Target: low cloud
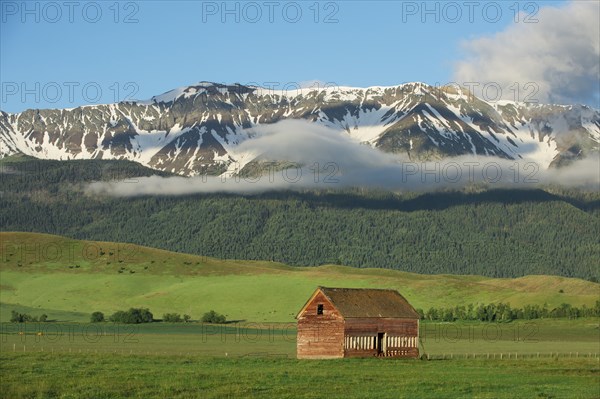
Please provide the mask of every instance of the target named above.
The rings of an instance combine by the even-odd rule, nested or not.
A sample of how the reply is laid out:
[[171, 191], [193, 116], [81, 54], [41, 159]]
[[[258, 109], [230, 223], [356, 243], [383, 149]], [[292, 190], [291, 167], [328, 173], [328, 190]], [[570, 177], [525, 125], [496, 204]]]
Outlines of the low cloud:
[[[407, 157], [384, 153], [369, 146], [357, 144], [344, 132], [317, 125], [306, 121], [288, 120], [276, 124], [263, 126], [253, 129], [254, 138], [240, 144], [238, 150], [256, 153], [264, 162], [263, 176], [245, 178], [232, 176], [171, 177], [165, 178], [157, 176], [138, 178], [134, 181], [106, 182], [93, 183], [87, 187], [90, 193], [118, 196], [162, 195], [181, 195], [218, 192], [248, 194], [279, 190], [336, 189], [358, 187], [399, 191], [426, 191], [444, 189], [460, 189], [470, 185], [482, 184], [494, 187], [512, 187], [533, 188], [548, 184], [554, 184], [598, 190], [600, 183], [600, 159], [596, 157], [579, 161], [561, 169], [543, 169], [536, 163], [524, 160], [517, 161], [488, 157], [461, 156], [433, 162], [412, 162]], [[279, 162], [276, 169], [270, 161]], [[283, 161], [288, 163], [280, 170]]]
[[[456, 65], [454, 79], [458, 83], [473, 82], [480, 83], [479, 90], [487, 83], [497, 83], [501, 89], [502, 99], [519, 101], [534, 100], [543, 103], [557, 103], [562, 104], [583, 103], [600, 108], [600, 3], [596, 1], [572, 1], [561, 6], [551, 6], [541, 7], [536, 15], [532, 17], [538, 21], [528, 23], [524, 21], [525, 14], [521, 14], [518, 22], [493, 36], [477, 38], [463, 43], [468, 57]], [[492, 89], [487, 94], [475, 89], [475, 94], [484, 98], [496, 96], [496, 91]]]

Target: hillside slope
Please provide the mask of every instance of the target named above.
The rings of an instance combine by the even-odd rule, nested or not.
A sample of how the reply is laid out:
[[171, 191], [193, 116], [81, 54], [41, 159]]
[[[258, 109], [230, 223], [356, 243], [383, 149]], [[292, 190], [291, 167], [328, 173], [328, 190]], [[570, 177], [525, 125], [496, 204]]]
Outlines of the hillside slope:
[[0, 180], [0, 218], [4, 230], [48, 233], [83, 239], [129, 242], [174, 251], [231, 259], [271, 260], [299, 266], [338, 264], [365, 268], [376, 267], [428, 274], [475, 274], [493, 277], [515, 277], [531, 274], [540, 274], [599, 279], [598, 260], [600, 256], [600, 195], [596, 192], [568, 191], [550, 187], [545, 190], [487, 190], [478, 188], [468, 191], [446, 191], [427, 193], [395, 193], [363, 190], [331, 191], [277, 192], [252, 195], [207, 194], [187, 196], [116, 198], [84, 194], [85, 182], [117, 177], [132, 185], [139, 184], [135, 177], [155, 173], [149, 169], [126, 161], [46, 161], [22, 159], [18, 161], [0, 161], [0, 166], [6, 171]]
[[211, 309], [227, 314], [230, 320], [269, 321], [290, 322], [317, 285], [330, 286], [386, 288], [398, 289], [416, 307], [424, 308], [507, 301], [513, 306], [547, 303], [551, 307], [566, 303], [592, 306], [598, 297], [600, 285], [582, 280], [552, 276], [527, 276], [515, 279], [497, 279], [478, 276], [425, 275], [378, 269], [361, 269], [329, 265], [314, 268], [294, 267], [272, 262], [222, 260], [160, 250], [123, 243], [80, 241], [52, 235], [25, 233], [0, 233], [1, 248], [0, 279], [1, 320], [6, 320], [11, 309], [24, 309], [35, 314], [47, 313], [52, 318], [84, 321], [89, 313], [98, 310], [110, 312], [132, 306], [148, 307], [159, 316], [166, 312], [188, 313], [196, 317]]

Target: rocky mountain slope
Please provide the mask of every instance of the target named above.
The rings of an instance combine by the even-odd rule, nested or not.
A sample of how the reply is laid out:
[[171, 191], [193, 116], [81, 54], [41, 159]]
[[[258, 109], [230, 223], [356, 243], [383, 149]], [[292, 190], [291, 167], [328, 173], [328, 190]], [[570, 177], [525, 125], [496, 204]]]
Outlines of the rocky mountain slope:
[[581, 105], [566, 106], [531, 104], [503, 101], [489, 104], [465, 91], [450, 87], [438, 88], [419, 83], [410, 83], [394, 87], [303, 89], [284, 92], [251, 86], [202, 83], [174, 90], [146, 101], [133, 101], [114, 104], [86, 106], [70, 109], [27, 110], [18, 114], [0, 113], [0, 157], [20, 153], [43, 159], [122, 159], [135, 161], [154, 169], [189, 176], [203, 174], [217, 175], [239, 170], [260, 157], [260, 153], [239, 151], [239, 144], [256, 136], [256, 128], [288, 119], [302, 119], [349, 135], [356, 145], [368, 145], [389, 153], [402, 154], [413, 160], [428, 160], [468, 154], [537, 161], [542, 167], [558, 166], [598, 151], [600, 140], [600, 111]]

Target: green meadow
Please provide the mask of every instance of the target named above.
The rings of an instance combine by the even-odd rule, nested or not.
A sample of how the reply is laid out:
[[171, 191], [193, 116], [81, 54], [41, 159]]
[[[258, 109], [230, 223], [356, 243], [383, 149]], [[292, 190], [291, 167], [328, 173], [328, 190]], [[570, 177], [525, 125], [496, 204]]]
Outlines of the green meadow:
[[[158, 323], [130, 325], [110, 323], [67, 323], [55, 322], [18, 324], [5, 322], [0, 324], [0, 351], [5, 352], [23, 353], [42, 352], [70, 354], [79, 353], [101, 354], [174, 355], [205, 357], [227, 357], [232, 358], [249, 356], [294, 358], [296, 351], [296, 323], [272, 323], [238, 322], [216, 325], [197, 323]], [[507, 323], [469, 322], [420, 322], [420, 353], [436, 359], [446, 357], [466, 358], [535, 357], [546, 358], [554, 356], [574, 358], [600, 356], [600, 326], [598, 318], [582, 318], [577, 320], [557, 319], [546, 319], [530, 321], [514, 321]]]
[[101, 355], [36, 353], [22, 354], [1, 352], [0, 357], [0, 370], [2, 374], [2, 388], [0, 396], [4, 398], [243, 398], [347, 398], [351, 392], [355, 397], [390, 398], [494, 398], [569, 398], [588, 399], [598, 398], [598, 387], [600, 372], [597, 359], [465, 360], [442, 360], [432, 361], [376, 359], [346, 359], [323, 361], [300, 361], [296, 359], [248, 357], [227, 359], [223, 358], [199, 358], [192, 356], [155, 356], [108, 354]]
[[394, 398], [598, 398], [600, 379], [600, 354], [599, 325], [597, 319], [559, 320], [546, 319], [505, 323], [468, 322], [460, 323], [421, 323], [421, 352], [425, 355], [423, 359], [347, 359], [320, 361], [295, 359], [295, 323], [232, 323], [220, 325], [154, 323], [142, 325], [117, 325], [110, 323], [2, 323], [0, 339], [1, 398], [221, 398], [225, 397], [292, 398], [346, 397], [350, 391], [357, 397]]
[[417, 308], [439, 307], [482, 303], [503, 302], [516, 306], [547, 303], [550, 308], [566, 303], [576, 306], [593, 306], [600, 293], [600, 284], [578, 279], [543, 275], [506, 279], [477, 276], [442, 275], [426, 275], [379, 269], [360, 269], [342, 266], [294, 267], [275, 262], [227, 260], [184, 254], [120, 243], [81, 241], [50, 235], [30, 233], [0, 233], [2, 253], [0, 260], [0, 321], [9, 321], [11, 309], [22, 309], [35, 316], [46, 313], [51, 321], [87, 322], [91, 312], [101, 311], [108, 315], [114, 311], [131, 307], [148, 307], [158, 319], [166, 312], [186, 313], [198, 320], [204, 312], [212, 309], [227, 316], [227, 320], [242, 320], [254, 322], [293, 322], [297, 312], [317, 286], [389, 288], [397, 289]]
[[[600, 327], [598, 318], [519, 320], [503, 323], [422, 321], [420, 325], [420, 350], [426, 360], [370, 359], [345, 359], [329, 361], [300, 361], [295, 359], [296, 331], [294, 316], [317, 286], [392, 288], [399, 290], [414, 306], [423, 308], [505, 301], [514, 306], [547, 303], [550, 308], [565, 303], [592, 306], [598, 297], [600, 285], [589, 281], [551, 276], [529, 276], [511, 279], [497, 279], [478, 276], [425, 275], [378, 269], [358, 269], [341, 266], [294, 267], [272, 262], [225, 260], [189, 255], [119, 243], [80, 241], [49, 235], [26, 233], [0, 233], [2, 252], [0, 267], [0, 398], [221, 398], [225, 397], [290, 398], [346, 397], [349, 391], [363, 397], [398, 398], [600, 398]], [[157, 319], [169, 311], [193, 315], [190, 323], [163, 323], [121, 325], [107, 322], [88, 323], [91, 311], [109, 313], [131, 307], [149, 307]], [[48, 323], [8, 323], [11, 310], [36, 316], [47, 313]], [[211, 309], [227, 315], [228, 324], [212, 325], [196, 322], [203, 313]]]

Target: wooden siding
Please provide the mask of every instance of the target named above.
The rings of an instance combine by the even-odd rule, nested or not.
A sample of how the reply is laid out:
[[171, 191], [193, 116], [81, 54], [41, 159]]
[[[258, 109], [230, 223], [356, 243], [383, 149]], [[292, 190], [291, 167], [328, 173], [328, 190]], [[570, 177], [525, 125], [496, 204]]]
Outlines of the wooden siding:
[[[301, 359], [316, 359], [350, 357], [408, 357], [415, 358], [419, 356], [419, 319], [411, 314], [402, 317], [390, 302], [398, 303], [405, 308], [413, 309], [400, 294], [385, 290], [365, 293], [357, 289], [335, 289], [318, 288], [297, 315], [298, 322], [297, 335], [297, 357]], [[377, 317], [371, 317], [372, 312], [378, 311], [379, 302], [375, 301], [376, 297], [382, 297], [382, 309], [388, 309]], [[361, 300], [366, 294], [371, 300], [370, 304], [364, 305], [369, 309], [363, 309]], [[319, 304], [324, 312], [319, 314]], [[381, 317], [386, 312], [392, 316]], [[358, 316], [359, 312], [365, 315]]]
[[[307, 304], [298, 318], [297, 339], [297, 357], [301, 359], [304, 358], [338, 358], [344, 356], [344, 321], [341, 315], [326, 297], [322, 293], [318, 292], [308, 304]], [[323, 315], [317, 315], [317, 308], [319, 304], [323, 304]]]
[[345, 320], [345, 333], [349, 335], [360, 335], [360, 333], [367, 333], [371, 334], [383, 333], [387, 333], [391, 335], [404, 336], [409, 336], [418, 337], [418, 319], [412, 319], [380, 318], [349, 318]]

